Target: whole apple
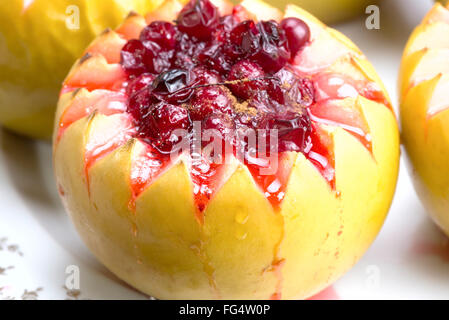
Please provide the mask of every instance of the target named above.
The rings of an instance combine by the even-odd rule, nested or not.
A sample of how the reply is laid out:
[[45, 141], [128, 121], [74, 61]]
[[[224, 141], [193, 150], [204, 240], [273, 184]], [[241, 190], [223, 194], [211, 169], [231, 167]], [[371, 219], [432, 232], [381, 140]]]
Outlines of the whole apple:
[[400, 109], [403, 143], [407, 152], [410, 168], [416, 190], [426, 209], [440, 228], [449, 236], [449, 173], [448, 169], [449, 149], [449, 95], [448, 91], [449, 85], [449, 43], [447, 35], [449, 34], [449, 9], [437, 2], [420, 24], [413, 32], [404, 50], [401, 67], [399, 83], [400, 95]]

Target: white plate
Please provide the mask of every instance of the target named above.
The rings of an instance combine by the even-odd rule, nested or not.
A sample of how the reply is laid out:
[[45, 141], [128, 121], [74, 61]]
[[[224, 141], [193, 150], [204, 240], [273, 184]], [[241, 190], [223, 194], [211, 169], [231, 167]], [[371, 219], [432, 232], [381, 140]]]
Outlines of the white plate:
[[[0, 246], [0, 299], [149, 299], [119, 280], [96, 261], [79, 239], [61, 205], [53, 181], [51, 146], [43, 142], [32, 142], [2, 131], [0, 135]], [[384, 227], [373, 245], [359, 263], [332, 287], [321, 294], [319, 298], [338, 299], [449, 299], [449, 242], [430, 221], [416, 196], [407, 172], [402, 165], [395, 199]], [[381, 8], [381, 30], [366, 30], [363, 18], [337, 27], [356, 42], [376, 67], [391, 94], [393, 101], [397, 102], [396, 83], [401, 53], [409, 34], [431, 7], [432, 0], [386, 0]], [[80, 292], [64, 289], [67, 277], [66, 268], [73, 265], [80, 268]]]

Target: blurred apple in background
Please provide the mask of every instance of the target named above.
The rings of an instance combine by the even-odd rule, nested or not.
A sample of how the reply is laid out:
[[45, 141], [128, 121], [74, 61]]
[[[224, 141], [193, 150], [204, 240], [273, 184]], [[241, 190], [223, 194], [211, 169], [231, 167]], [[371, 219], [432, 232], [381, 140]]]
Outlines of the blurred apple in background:
[[410, 168], [416, 190], [425, 207], [434, 220], [443, 231], [449, 235], [449, 172], [448, 168], [449, 152], [449, 62], [449, 11], [448, 6], [444, 7], [437, 2], [425, 17], [422, 22], [412, 33], [403, 54], [399, 81], [400, 93], [400, 107], [402, 130], [402, 140], [411, 164]]
[[160, 4], [160, 0], [11, 0], [3, 4], [0, 10], [0, 123], [5, 127], [17, 133], [36, 138], [50, 138], [53, 126], [54, 114], [61, 84], [70, 67], [94, 37], [108, 27], [115, 28], [132, 9], [142, 13], [147, 12]]

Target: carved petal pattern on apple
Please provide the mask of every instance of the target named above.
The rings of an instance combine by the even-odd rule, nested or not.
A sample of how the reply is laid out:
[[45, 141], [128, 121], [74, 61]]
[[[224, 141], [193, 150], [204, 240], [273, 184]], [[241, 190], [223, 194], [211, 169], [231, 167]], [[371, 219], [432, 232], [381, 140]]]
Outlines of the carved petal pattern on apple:
[[433, 8], [429, 11], [419, 26], [412, 32], [403, 54], [399, 80], [400, 108], [403, 141], [408, 157], [415, 188], [426, 209], [440, 228], [449, 236], [449, 173], [447, 167], [449, 156], [448, 128], [449, 118], [449, 43], [447, 35], [449, 31], [449, 7], [436, 3]]

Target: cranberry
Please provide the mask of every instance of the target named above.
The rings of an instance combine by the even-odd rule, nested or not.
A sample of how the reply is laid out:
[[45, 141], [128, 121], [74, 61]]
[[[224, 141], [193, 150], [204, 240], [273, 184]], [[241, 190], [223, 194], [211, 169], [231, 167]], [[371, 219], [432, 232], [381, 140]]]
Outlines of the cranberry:
[[285, 103], [285, 98], [284, 93], [281, 87], [281, 82], [277, 79], [269, 79], [267, 82], [266, 89], [267, 93], [270, 98], [271, 99], [279, 104], [284, 105]]
[[235, 127], [233, 119], [228, 115], [226, 114], [210, 114], [203, 122], [203, 130], [217, 130], [222, 136], [223, 137], [231, 132], [234, 128]]
[[[235, 142], [234, 135], [235, 124], [233, 119], [227, 114], [222, 114], [218, 113], [209, 115], [202, 123], [202, 128], [203, 132], [207, 132], [207, 135], [203, 137], [202, 145], [205, 146], [213, 141], [214, 143], [218, 142], [217, 139], [221, 139], [221, 156], [224, 156], [228, 150], [230, 151], [234, 149], [232, 146]], [[219, 156], [214, 153], [216, 150], [214, 149], [210, 156]], [[228, 148], [227, 145], [231, 146]]]
[[191, 0], [181, 11], [177, 19], [178, 26], [179, 30], [199, 39], [206, 40], [210, 38], [219, 21], [219, 16], [218, 9], [208, 0]]
[[292, 17], [282, 19], [281, 23], [281, 27], [284, 31], [288, 40], [288, 44], [293, 58], [305, 45], [310, 39], [310, 30], [307, 24], [302, 20]]
[[[209, 143], [214, 139], [221, 138], [229, 143], [233, 143], [235, 141], [233, 131], [234, 133], [235, 125], [234, 121], [229, 115], [223, 114], [212, 114], [205, 119], [202, 124], [202, 131], [208, 131], [209, 139], [205, 139], [205, 141], [203, 141], [203, 145], [207, 145]], [[222, 148], [221, 153], [223, 156], [226, 152], [226, 144], [222, 144]]]
[[232, 104], [227, 92], [223, 88], [219, 86], [211, 86], [198, 89], [194, 97], [191, 102], [191, 108], [190, 113], [192, 120], [202, 120], [204, 119], [213, 113], [223, 113], [232, 114]]
[[146, 74], [142, 74], [129, 82], [126, 91], [128, 95], [129, 96], [130, 96], [134, 93], [152, 84], [153, 80], [154, 80], [155, 76], [151, 74], [145, 73]]
[[166, 50], [170, 50], [175, 48], [176, 42], [176, 34], [177, 32], [175, 27], [171, 23], [162, 21], [155, 21], [143, 29], [140, 35], [140, 40], [144, 43], [150, 41], [158, 44], [162, 48]]
[[186, 102], [190, 98], [193, 93], [193, 89], [188, 86], [189, 78], [189, 74], [187, 71], [178, 69], [172, 69], [162, 73], [153, 81], [152, 86], [152, 94], [160, 100], [163, 100], [168, 102], [177, 104]]
[[193, 69], [191, 73], [192, 83], [197, 84], [195, 85], [216, 84], [222, 81], [221, 76], [218, 72], [211, 70], [210, 70], [205, 67], [201, 66]]
[[220, 44], [212, 44], [204, 49], [199, 55], [198, 59], [200, 63], [209, 67], [221, 73], [227, 73], [230, 69], [232, 65], [228, 58], [225, 54], [223, 50], [223, 46]]
[[153, 61], [154, 55], [152, 51], [147, 49], [142, 43], [141, 41], [133, 39], [127, 42], [123, 48], [121, 52], [121, 63], [126, 72], [132, 75], [138, 75], [145, 72], [153, 72], [154, 68]]
[[235, 82], [229, 85], [229, 87], [234, 94], [239, 97], [246, 100], [253, 96], [256, 91], [263, 89], [264, 83], [260, 78], [264, 77], [264, 72], [260, 66], [257, 63], [246, 60], [243, 60], [234, 65], [231, 70], [228, 76], [228, 80]]
[[128, 106], [127, 110], [133, 117], [136, 121], [136, 123], [140, 128], [139, 124], [144, 116], [144, 115], [148, 113], [148, 109], [153, 105], [154, 101], [151, 95], [151, 87], [145, 87], [140, 90], [133, 93], [130, 97], [128, 101]]
[[152, 61], [153, 61], [153, 72], [156, 73], [160, 73], [167, 70], [171, 67], [171, 60], [173, 56], [174, 52], [173, 50], [163, 50], [159, 44], [155, 42], [151, 41], [144, 41], [146, 42], [142, 42], [146, 49], [151, 52], [154, 57]]
[[220, 18], [220, 24], [217, 28], [223, 32], [230, 32], [239, 22], [235, 16], [231, 15], [227, 15], [225, 16]]
[[193, 37], [189, 37], [186, 33], [180, 33], [179, 32], [175, 49], [175, 56], [172, 68], [173, 67], [184, 69], [191, 69], [196, 66], [196, 59], [200, 53], [206, 46], [206, 42], [202, 42]]
[[249, 17], [247, 10], [241, 5], [237, 5], [233, 7], [232, 15], [236, 20], [240, 22], [246, 20], [248, 20], [248, 15]]
[[286, 96], [290, 98], [292, 103], [299, 105], [302, 107], [309, 106], [315, 102], [315, 92], [313, 84], [311, 80], [307, 78], [297, 78], [293, 83], [290, 88], [287, 92]]
[[[278, 144], [277, 148], [279, 152], [292, 151], [303, 152], [306, 146], [307, 138], [310, 134], [311, 130], [311, 124], [310, 117], [305, 113], [288, 112], [284, 114], [268, 114], [259, 124], [259, 128], [267, 130], [267, 147], [270, 143], [270, 136], [271, 130], [277, 130], [278, 140]], [[274, 146], [270, 145], [270, 150], [273, 150]]]
[[166, 153], [172, 151], [174, 146], [181, 140], [182, 136], [180, 136], [174, 132], [177, 129], [185, 129], [185, 135], [191, 126], [191, 123], [186, 109], [182, 107], [162, 102], [160, 103], [152, 106], [149, 112], [143, 116], [139, 123], [140, 125], [139, 129], [143, 138], [150, 138], [151, 143], [162, 152]]
[[287, 39], [283, 31], [275, 21], [262, 21], [257, 24], [257, 27], [260, 33], [260, 41], [259, 46], [256, 51], [252, 53], [251, 58], [258, 62], [263, 68], [267, 72], [275, 73], [285, 66], [291, 56], [288, 47]]
[[255, 24], [252, 20], [247, 20], [240, 23], [232, 29], [229, 35], [230, 46], [227, 54], [234, 58], [241, 57], [248, 57], [259, 48], [259, 44], [260, 42], [259, 38], [260, 36]]

